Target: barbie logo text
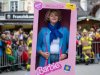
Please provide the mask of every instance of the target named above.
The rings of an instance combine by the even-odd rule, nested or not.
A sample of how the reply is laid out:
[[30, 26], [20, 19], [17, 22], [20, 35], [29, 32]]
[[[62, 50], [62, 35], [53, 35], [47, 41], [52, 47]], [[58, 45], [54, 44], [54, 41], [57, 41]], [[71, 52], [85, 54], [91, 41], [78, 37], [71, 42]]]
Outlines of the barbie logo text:
[[49, 64], [48, 66], [42, 67], [38, 67], [37, 70], [37, 75], [46, 75], [44, 74], [49, 73], [62, 68], [61, 64], [57, 63], [52, 63], [54, 64]]
[[41, 10], [42, 8], [42, 3], [40, 2], [35, 2], [34, 6], [37, 10]]

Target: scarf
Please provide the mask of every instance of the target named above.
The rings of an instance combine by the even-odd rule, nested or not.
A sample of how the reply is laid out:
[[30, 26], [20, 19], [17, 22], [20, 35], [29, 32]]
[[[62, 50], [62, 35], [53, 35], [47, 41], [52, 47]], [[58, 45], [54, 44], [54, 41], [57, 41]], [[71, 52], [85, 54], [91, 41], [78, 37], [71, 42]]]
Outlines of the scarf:
[[48, 23], [48, 27], [50, 30], [51, 31], [50, 36], [50, 45], [51, 43], [54, 39], [61, 38], [63, 37], [62, 33], [61, 33], [57, 30], [62, 27], [61, 26], [60, 22], [58, 22], [54, 25], [51, 25], [51, 23]]

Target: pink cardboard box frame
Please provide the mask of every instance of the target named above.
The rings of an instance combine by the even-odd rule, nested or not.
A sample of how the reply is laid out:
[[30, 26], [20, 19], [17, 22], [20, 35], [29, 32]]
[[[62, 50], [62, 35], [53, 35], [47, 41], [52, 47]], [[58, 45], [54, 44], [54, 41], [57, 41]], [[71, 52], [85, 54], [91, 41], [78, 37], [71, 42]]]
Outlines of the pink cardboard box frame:
[[[76, 50], [76, 32], [77, 18], [77, 12], [76, 8], [73, 10], [67, 9], [66, 6], [66, 2], [65, 4], [59, 3], [47, 3], [35, 2], [34, 5], [35, 13], [34, 11], [34, 16], [33, 31], [33, 39], [32, 50], [31, 63], [31, 67], [30, 74], [33, 75], [57, 75], [55, 74], [60, 75], [75, 75], [75, 64]], [[68, 59], [66, 59], [62, 61], [56, 63], [52, 66], [57, 65], [55, 66], [56, 68], [56, 69], [46, 72], [44, 70], [44, 73], [37, 73], [40, 72], [35, 69], [36, 64], [35, 66], [36, 62], [36, 51], [37, 39], [38, 29], [39, 31], [38, 27], [39, 21], [38, 22], [39, 15], [39, 11], [43, 9], [62, 9], [69, 10], [71, 11], [70, 16], [70, 28], [69, 26], [70, 33], [69, 40], [68, 55]], [[67, 66], [66, 69], [67, 69], [65, 73], [65, 69], [64, 71], [65, 64]], [[51, 66], [53, 65], [49, 65]]]

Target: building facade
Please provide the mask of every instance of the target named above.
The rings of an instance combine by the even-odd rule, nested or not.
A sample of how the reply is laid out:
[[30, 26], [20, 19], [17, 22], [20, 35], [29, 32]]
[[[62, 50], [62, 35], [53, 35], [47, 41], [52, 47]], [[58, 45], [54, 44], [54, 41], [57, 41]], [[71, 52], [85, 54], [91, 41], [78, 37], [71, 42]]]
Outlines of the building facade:
[[0, 11], [4, 12], [9, 11], [14, 12], [23, 11], [27, 11], [29, 13], [33, 13], [34, 11], [33, 7], [34, 1], [35, 0], [0, 0]]
[[97, 18], [98, 19], [100, 19], [100, 1], [96, 3], [93, 7], [91, 11], [90, 15]]
[[70, 0], [70, 2], [75, 3], [77, 6], [78, 13], [78, 17], [89, 16], [90, 13], [93, 7], [99, 0]]
[[11, 30], [17, 27], [18, 27], [22, 26], [23, 28], [29, 30], [27, 29], [32, 29], [33, 21], [34, 14], [33, 16], [34, 11], [33, 4], [34, 4], [34, 0], [0, 0], [0, 30], [4, 30], [8, 29]]

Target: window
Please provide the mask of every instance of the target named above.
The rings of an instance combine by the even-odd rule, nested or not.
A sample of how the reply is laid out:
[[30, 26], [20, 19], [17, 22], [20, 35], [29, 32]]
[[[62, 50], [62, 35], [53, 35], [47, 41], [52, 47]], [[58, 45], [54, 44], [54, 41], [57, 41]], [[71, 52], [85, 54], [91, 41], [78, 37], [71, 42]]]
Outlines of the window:
[[18, 1], [11, 1], [10, 4], [10, 11], [14, 12], [18, 11]]
[[0, 13], [2, 10], [2, 3], [0, 1]]

